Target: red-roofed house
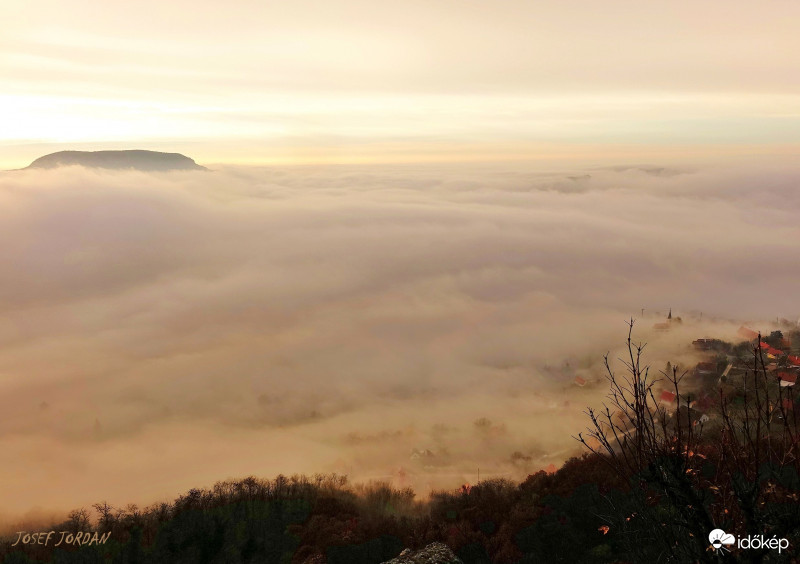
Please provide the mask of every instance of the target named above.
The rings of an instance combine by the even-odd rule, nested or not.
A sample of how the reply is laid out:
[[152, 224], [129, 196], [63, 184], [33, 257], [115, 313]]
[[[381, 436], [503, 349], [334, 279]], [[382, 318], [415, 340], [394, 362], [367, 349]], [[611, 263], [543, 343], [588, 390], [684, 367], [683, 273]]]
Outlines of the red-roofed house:
[[778, 375], [780, 382], [781, 387], [785, 387], [794, 386], [797, 379], [797, 375], [785, 372], [779, 372]]
[[775, 356], [781, 356], [784, 354], [782, 350], [777, 349], [766, 343], [762, 341], [759, 345], [763, 352]]
[[741, 326], [738, 331], [738, 335], [748, 340], [754, 340], [758, 338], [759, 334], [751, 329]]
[[796, 356], [789, 355], [788, 358], [788, 362], [793, 365], [798, 366], [800, 366], [800, 357]]
[[668, 390], [665, 390], [661, 392], [660, 401], [664, 402], [665, 403], [671, 403], [675, 400], [676, 396], [677, 395], [673, 392]]
[[713, 344], [713, 340], [709, 339], [701, 338], [703, 339], [698, 339], [692, 342], [693, 346], [699, 350], [708, 350], [712, 348]]

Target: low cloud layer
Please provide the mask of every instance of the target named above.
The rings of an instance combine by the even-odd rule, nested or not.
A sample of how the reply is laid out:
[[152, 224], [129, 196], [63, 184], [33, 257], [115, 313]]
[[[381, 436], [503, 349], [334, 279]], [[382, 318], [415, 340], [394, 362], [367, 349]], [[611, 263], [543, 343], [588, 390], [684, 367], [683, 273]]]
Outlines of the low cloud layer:
[[[517, 477], [578, 452], [570, 436], [585, 427], [584, 406], [602, 399], [601, 356], [624, 342], [627, 317], [641, 317], [639, 336], [650, 343], [653, 366], [671, 359], [693, 361], [686, 344], [701, 336], [733, 337], [739, 320], [798, 316], [797, 281], [800, 277], [800, 168], [781, 164], [768, 167], [628, 166], [563, 168], [403, 166], [224, 168], [208, 173], [117, 173], [78, 169], [0, 174], [0, 443], [0, 475], [7, 521], [40, 511], [59, 511], [107, 499], [111, 504], [148, 503], [233, 476], [332, 471], [414, 485], [421, 492], [493, 475]], [[666, 336], [651, 334], [651, 325], [671, 307], [686, 319], [681, 330]], [[571, 384], [576, 373], [591, 381], [584, 389]]]

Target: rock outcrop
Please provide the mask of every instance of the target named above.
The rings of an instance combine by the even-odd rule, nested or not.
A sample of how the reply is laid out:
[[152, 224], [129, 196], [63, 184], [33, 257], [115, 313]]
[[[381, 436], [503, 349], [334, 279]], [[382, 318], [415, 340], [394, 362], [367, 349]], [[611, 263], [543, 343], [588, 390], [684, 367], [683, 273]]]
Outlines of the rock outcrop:
[[442, 543], [433, 543], [416, 552], [409, 549], [404, 550], [399, 556], [382, 564], [464, 564], [452, 551], [448, 546]]
[[207, 170], [206, 168], [196, 164], [194, 160], [181, 154], [142, 150], [117, 150], [113, 151], [62, 151], [46, 155], [35, 160], [26, 168], [31, 169], [50, 169], [65, 166], [78, 166], [107, 169], [153, 171], [192, 170]]

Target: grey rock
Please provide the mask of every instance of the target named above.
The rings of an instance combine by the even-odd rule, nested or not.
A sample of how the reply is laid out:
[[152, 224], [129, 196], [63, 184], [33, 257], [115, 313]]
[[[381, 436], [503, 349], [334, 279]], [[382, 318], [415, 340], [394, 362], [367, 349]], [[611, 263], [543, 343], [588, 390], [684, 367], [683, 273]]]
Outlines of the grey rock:
[[414, 552], [409, 549], [405, 549], [398, 557], [381, 564], [464, 564], [452, 551], [446, 544], [438, 543], [433, 543], [418, 551]]

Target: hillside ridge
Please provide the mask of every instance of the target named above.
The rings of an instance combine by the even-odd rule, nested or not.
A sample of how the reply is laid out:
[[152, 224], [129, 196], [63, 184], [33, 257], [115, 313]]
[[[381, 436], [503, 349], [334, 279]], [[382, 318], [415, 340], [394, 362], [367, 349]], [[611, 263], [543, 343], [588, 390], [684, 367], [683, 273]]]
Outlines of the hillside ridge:
[[145, 171], [198, 170], [209, 170], [197, 164], [193, 159], [179, 153], [172, 153], [144, 150], [113, 150], [91, 151], [75, 151], [67, 150], [53, 153], [37, 158], [25, 169], [51, 169], [66, 166], [83, 166], [89, 168], [97, 168], [123, 170], [129, 169]]

